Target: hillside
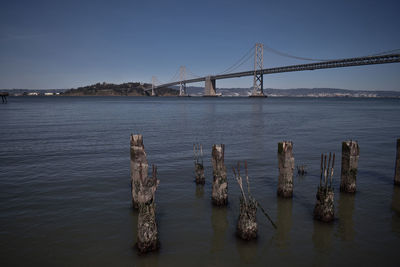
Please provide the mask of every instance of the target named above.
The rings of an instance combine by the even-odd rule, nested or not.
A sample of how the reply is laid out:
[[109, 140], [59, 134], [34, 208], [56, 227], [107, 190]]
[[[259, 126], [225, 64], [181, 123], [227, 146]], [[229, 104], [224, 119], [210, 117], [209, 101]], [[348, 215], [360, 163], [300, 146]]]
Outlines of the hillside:
[[[70, 89], [65, 91], [62, 95], [67, 96], [147, 96], [151, 94], [151, 91], [144, 91], [151, 88], [151, 84], [141, 83], [135, 82], [137, 83], [125, 83], [121, 84], [103, 83], [99, 83], [74, 89]], [[155, 93], [159, 96], [174, 96], [178, 95], [179, 91], [169, 88], [159, 88], [155, 89]]]

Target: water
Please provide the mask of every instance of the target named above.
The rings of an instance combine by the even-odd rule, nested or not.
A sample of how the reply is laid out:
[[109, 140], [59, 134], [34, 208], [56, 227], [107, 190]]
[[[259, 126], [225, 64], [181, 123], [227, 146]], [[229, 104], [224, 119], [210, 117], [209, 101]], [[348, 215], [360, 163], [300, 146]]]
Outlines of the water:
[[[259, 266], [332, 266], [337, 265], [398, 266], [398, 248], [400, 244], [400, 188], [393, 186], [396, 138], [400, 137], [400, 99], [304, 99], [276, 98], [260, 99], [238, 98], [148, 98], [122, 97], [9, 97], [9, 104], [0, 106], [0, 262], [2, 266], [24, 265], [63, 266], [236, 266], [248, 264]], [[140, 257], [135, 250], [137, 215], [131, 206], [129, 158], [129, 133], [142, 133], [149, 162], [157, 164], [161, 183], [156, 193], [157, 215], [161, 246], [160, 251]], [[336, 168], [334, 178], [336, 219], [331, 225], [314, 221], [312, 215], [319, 178], [320, 152], [335, 152], [340, 160], [342, 140], [358, 140], [360, 147], [360, 157], [356, 196], [339, 193], [340, 166]], [[248, 160], [250, 181], [253, 194], [279, 226], [276, 231], [262, 214], [258, 213], [259, 235], [257, 241], [246, 243], [236, 238], [235, 229], [238, 212], [239, 191], [230, 167], [239, 160]], [[294, 178], [294, 196], [292, 200], [281, 200], [276, 197], [277, 181], [277, 143], [282, 140], [293, 140], [296, 164], [307, 164], [308, 176]], [[211, 204], [211, 147], [213, 143], [226, 143], [225, 161], [228, 168], [229, 197], [230, 205], [226, 208], [214, 208]], [[192, 144], [200, 141], [205, 148], [206, 183], [204, 187], [195, 187]]]

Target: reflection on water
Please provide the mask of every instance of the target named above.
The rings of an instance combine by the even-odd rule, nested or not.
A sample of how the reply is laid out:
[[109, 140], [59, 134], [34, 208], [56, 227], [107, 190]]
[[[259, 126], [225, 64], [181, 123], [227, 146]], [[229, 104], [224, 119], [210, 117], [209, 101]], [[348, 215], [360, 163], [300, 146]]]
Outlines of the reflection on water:
[[258, 258], [257, 255], [257, 250], [259, 245], [257, 241], [257, 240], [246, 241], [239, 239], [241, 238], [236, 238], [236, 245], [237, 251], [240, 257], [241, 261], [242, 262], [247, 264], [256, 263]]
[[341, 193], [339, 197], [338, 208], [338, 220], [339, 218], [338, 224], [339, 222], [338, 229], [338, 234], [342, 240], [346, 241], [350, 241], [354, 240], [355, 234], [353, 216], [355, 205], [354, 206], [355, 200], [355, 195], [353, 194], [345, 194]]
[[[263, 101], [257, 101], [253, 103], [252, 104], [252, 114], [250, 122], [251, 122], [251, 135], [255, 137], [259, 136], [264, 130], [264, 120], [263, 105]], [[264, 142], [265, 141], [260, 138], [256, 138], [251, 141], [256, 142], [256, 143], [259, 147], [263, 147], [262, 146]]]
[[392, 227], [392, 231], [400, 235], [400, 187], [398, 186], [394, 186], [393, 188], [393, 192], [392, 199], [391, 208], [393, 212], [392, 217], [392, 221], [391, 225]]
[[228, 225], [228, 221], [227, 214], [228, 212], [226, 207], [218, 207], [212, 206], [211, 217], [211, 223], [213, 231], [211, 242], [211, 247], [210, 251], [211, 255], [211, 259], [214, 265], [219, 266], [224, 265], [224, 260], [219, 256], [224, 249], [226, 244], [226, 240]]
[[228, 226], [227, 212], [227, 208], [225, 207], [217, 207], [213, 206], [212, 208], [211, 221], [213, 232], [211, 248], [211, 252], [217, 252], [223, 249], [225, 245], [226, 234]]
[[158, 258], [159, 258], [157, 254], [159, 252], [152, 252], [146, 255], [139, 255], [144, 257], [142, 257], [137, 258], [139, 259], [136, 265], [139, 267], [157, 267], [159, 266], [158, 262], [159, 262]]
[[334, 227], [334, 223], [326, 223], [314, 220], [313, 232], [312, 239], [316, 252], [314, 260], [314, 266], [323, 266], [328, 265], [329, 255], [332, 250], [332, 240]]
[[312, 237], [313, 242], [314, 246], [315, 249], [321, 252], [327, 251], [331, 248], [332, 242], [332, 235], [334, 227], [333, 223], [328, 223], [320, 222], [316, 220], [314, 220], [314, 229]]
[[196, 198], [203, 198], [204, 194], [204, 185], [202, 185], [196, 184], [196, 189], [195, 194]]
[[290, 232], [292, 225], [292, 205], [293, 207], [292, 199], [287, 199], [277, 198], [277, 228], [275, 238], [277, 246], [282, 248], [286, 248], [289, 246], [290, 240]]

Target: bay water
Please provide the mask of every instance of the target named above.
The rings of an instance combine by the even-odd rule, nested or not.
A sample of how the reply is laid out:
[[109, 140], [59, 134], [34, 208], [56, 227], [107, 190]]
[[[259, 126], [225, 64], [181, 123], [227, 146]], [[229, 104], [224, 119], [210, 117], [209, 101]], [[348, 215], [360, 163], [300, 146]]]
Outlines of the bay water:
[[[272, 266], [378, 266], [397, 266], [400, 243], [400, 188], [393, 185], [396, 150], [396, 139], [400, 137], [400, 99], [322, 98], [274, 98], [126, 97], [9, 97], [9, 103], [0, 106], [0, 266]], [[159, 251], [139, 256], [135, 248], [137, 228], [137, 211], [131, 209], [129, 139], [131, 133], [142, 134], [149, 163], [157, 165], [160, 184], [156, 193], [157, 220], [161, 245]], [[239, 208], [239, 189], [232, 172], [232, 166], [246, 159], [248, 163], [251, 192], [278, 225], [276, 231], [262, 213], [258, 213], [259, 232], [257, 240], [250, 242], [239, 240], [235, 234]], [[335, 221], [329, 224], [313, 221], [313, 214], [320, 171], [320, 154], [328, 152], [336, 152], [334, 181], [335, 199]], [[294, 175], [294, 197], [286, 201], [276, 196], [278, 172], [277, 143], [284, 140], [293, 140], [295, 165], [306, 165], [307, 173], [304, 177]], [[225, 208], [212, 207], [211, 200], [212, 168], [211, 161], [211, 146], [220, 143], [226, 144], [225, 161], [228, 172], [229, 205]], [[357, 178], [357, 191], [355, 195], [339, 193], [340, 175], [341, 141], [357, 140], [360, 147], [359, 168]], [[203, 143], [206, 183], [203, 187], [194, 184], [193, 143]]]

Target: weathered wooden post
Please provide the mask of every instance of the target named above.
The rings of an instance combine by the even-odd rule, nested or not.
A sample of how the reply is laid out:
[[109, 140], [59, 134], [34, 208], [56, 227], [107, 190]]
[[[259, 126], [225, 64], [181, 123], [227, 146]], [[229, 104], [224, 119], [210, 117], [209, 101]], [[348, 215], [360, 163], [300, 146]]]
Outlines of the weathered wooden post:
[[147, 178], [148, 168], [148, 164], [146, 156], [146, 153], [144, 149], [143, 140], [143, 135], [135, 135], [131, 134], [130, 139], [130, 158], [131, 176], [131, 180], [132, 202], [134, 208], [138, 208], [138, 195], [140, 188], [140, 177], [146, 175]]
[[298, 164], [297, 169], [297, 171], [299, 176], [303, 176], [307, 174], [306, 167], [305, 165], [301, 165], [299, 166]]
[[220, 206], [227, 205], [228, 199], [228, 189], [226, 169], [224, 162], [224, 154], [225, 146], [224, 144], [218, 145], [214, 144], [212, 148], [212, 154], [213, 174], [212, 197], [212, 201], [214, 205]]
[[400, 139], [397, 139], [397, 151], [396, 156], [395, 171], [394, 184], [396, 185], [400, 185]]
[[233, 167], [233, 171], [241, 191], [240, 204], [240, 212], [237, 224], [237, 235], [241, 238], [245, 240], [249, 240], [253, 239], [257, 237], [257, 233], [258, 227], [256, 219], [257, 209], [257, 201], [251, 196], [247, 168], [247, 162], [245, 162], [246, 179], [248, 192], [248, 196], [246, 199], [246, 195], [244, 191], [243, 186], [242, 178], [240, 174], [240, 167], [239, 162], [236, 171]]
[[355, 141], [346, 141], [342, 143], [342, 151], [341, 174], [341, 178], [340, 191], [350, 193], [356, 193], [356, 179], [358, 166], [359, 152], [359, 144]]
[[10, 94], [7, 92], [0, 92], [0, 95], [2, 99], [2, 103], [5, 104], [7, 104], [7, 96]]
[[196, 175], [195, 180], [196, 184], [205, 184], [204, 168], [203, 161], [203, 152], [202, 145], [200, 144], [194, 144], [193, 148], [194, 152], [194, 156], [195, 174]]
[[278, 165], [279, 169], [278, 188], [277, 195], [286, 198], [291, 198], [293, 195], [293, 181], [294, 159], [292, 149], [294, 144], [290, 141], [278, 142]]
[[[314, 219], [319, 220], [324, 222], [328, 222], [333, 221], [334, 217], [334, 192], [332, 186], [332, 179], [334, 171], [335, 153], [333, 155], [332, 166], [331, 163], [331, 153], [329, 154], [328, 167], [327, 164], [327, 157], [325, 154], [325, 158], [321, 153], [321, 171], [320, 182], [316, 196], [317, 201], [314, 210]], [[321, 180], [324, 175], [324, 181]]]
[[[140, 252], [144, 253], [158, 249], [159, 242], [158, 239], [158, 231], [156, 222], [155, 209], [155, 192], [159, 182], [157, 179], [157, 168], [153, 165], [153, 177], [148, 177], [147, 173], [144, 173], [141, 171], [139, 187], [138, 196], [138, 203], [139, 211], [138, 220], [137, 243], [137, 247]], [[138, 169], [142, 169], [142, 165], [140, 165]]]

